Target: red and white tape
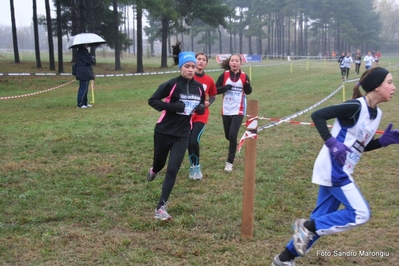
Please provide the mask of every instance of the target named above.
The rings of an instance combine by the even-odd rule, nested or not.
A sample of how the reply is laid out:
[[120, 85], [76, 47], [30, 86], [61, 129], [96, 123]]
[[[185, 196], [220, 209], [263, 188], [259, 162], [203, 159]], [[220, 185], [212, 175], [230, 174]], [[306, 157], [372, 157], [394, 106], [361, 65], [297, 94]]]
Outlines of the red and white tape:
[[258, 137], [257, 133], [258, 121], [258, 117], [253, 117], [249, 119], [248, 119], [244, 125], [245, 125], [247, 129], [244, 133], [244, 134], [240, 140], [237, 148], [237, 152], [239, 153], [244, 143], [245, 139], [251, 138], [253, 139], [257, 139]]
[[[254, 117], [250, 119], [267, 120], [277, 122], [280, 124], [281, 123], [288, 123], [298, 125], [302, 125], [315, 126], [315, 124], [310, 122], [302, 122], [289, 119], [270, 118], [262, 117]], [[376, 134], [382, 134], [385, 132], [382, 130], [378, 130], [377, 129]], [[326, 125], [330, 128], [333, 126], [331, 125]], [[243, 125], [245, 125], [244, 123]]]
[[75, 82], [75, 79], [64, 84], [62, 84], [58, 86], [48, 89], [32, 93], [19, 95], [13, 96], [8, 96], [0, 97], [0, 100], [16, 99], [26, 97], [35, 95], [50, 91], [63, 87], [72, 83]]

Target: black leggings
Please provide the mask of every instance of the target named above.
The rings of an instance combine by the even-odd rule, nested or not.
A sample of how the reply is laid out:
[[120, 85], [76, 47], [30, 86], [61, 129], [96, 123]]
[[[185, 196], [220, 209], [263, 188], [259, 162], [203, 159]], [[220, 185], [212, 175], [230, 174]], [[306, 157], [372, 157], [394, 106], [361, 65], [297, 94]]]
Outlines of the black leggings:
[[199, 165], [200, 155], [200, 146], [199, 144], [201, 136], [205, 128], [205, 124], [201, 122], [195, 122], [191, 131], [189, 143], [188, 148], [189, 159], [190, 161], [190, 165]]
[[361, 64], [360, 63], [356, 63], [355, 66], [356, 67], [355, 70], [356, 74], [359, 75], [360, 68]]
[[344, 67], [339, 68], [341, 69], [341, 76], [344, 77], [346, 76], [346, 68]]
[[156, 174], [157, 173], [162, 170], [166, 163], [167, 158], [169, 153], [169, 159], [166, 172], [165, 178], [162, 187], [162, 191], [161, 196], [158, 203], [157, 209], [164, 205], [167, 202], [175, 183], [178, 172], [185, 155], [188, 143], [189, 138], [170, 136], [172, 135], [166, 135], [155, 131], [154, 134], [154, 147], [153, 170]]
[[346, 78], [347, 80], [349, 75], [350, 69], [350, 68], [345, 68], [346, 70]]
[[235, 115], [229, 116], [223, 115], [222, 117], [224, 129], [225, 137], [229, 142], [229, 146], [227, 162], [233, 164], [235, 157], [237, 146], [237, 142], [238, 133], [242, 123], [243, 119], [244, 116], [240, 115]]

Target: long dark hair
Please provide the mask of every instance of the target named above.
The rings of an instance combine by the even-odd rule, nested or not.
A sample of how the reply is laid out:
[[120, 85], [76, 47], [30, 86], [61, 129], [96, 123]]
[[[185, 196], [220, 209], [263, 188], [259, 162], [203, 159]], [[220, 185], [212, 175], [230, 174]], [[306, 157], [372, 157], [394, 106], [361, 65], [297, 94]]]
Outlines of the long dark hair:
[[222, 69], [226, 70], [230, 70], [230, 66], [229, 64], [231, 57], [236, 55], [237, 56], [239, 57], [241, 63], [242, 61], [242, 59], [240, 54], [238, 53], [232, 53], [230, 57], [222, 61], [221, 65], [220, 63]]

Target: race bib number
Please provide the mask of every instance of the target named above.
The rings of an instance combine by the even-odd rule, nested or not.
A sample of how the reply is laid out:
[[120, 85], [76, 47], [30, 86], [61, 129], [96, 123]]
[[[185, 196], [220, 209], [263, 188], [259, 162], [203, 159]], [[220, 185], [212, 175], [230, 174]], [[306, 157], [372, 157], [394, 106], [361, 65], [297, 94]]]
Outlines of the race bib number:
[[241, 102], [242, 94], [242, 89], [237, 87], [234, 87], [230, 90], [226, 91], [225, 95], [225, 99], [233, 103], [237, 103]]
[[185, 105], [185, 107], [184, 112], [177, 112], [177, 114], [184, 115], [192, 115], [194, 111], [194, 110], [200, 103], [200, 101], [201, 99], [199, 95], [195, 95], [189, 94], [190, 95], [185, 94], [181, 94], [180, 101], [182, 101]]

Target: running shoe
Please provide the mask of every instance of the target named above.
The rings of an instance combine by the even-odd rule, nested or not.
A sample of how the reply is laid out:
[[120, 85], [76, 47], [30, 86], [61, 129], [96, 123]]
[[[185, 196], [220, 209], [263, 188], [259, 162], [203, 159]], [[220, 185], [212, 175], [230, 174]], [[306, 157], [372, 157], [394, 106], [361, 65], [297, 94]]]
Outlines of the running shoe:
[[196, 180], [201, 180], [203, 177], [203, 175], [201, 171], [201, 166], [199, 165], [195, 166], [193, 167], [195, 167], [195, 171], [194, 178]]
[[284, 262], [280, 261], [279, 256], [280, 255], [276, 255], [273, 260], [271, 264], [271, 266], [295, 266], [295, 264], [294, 260], [292, 260]]
[[308, 230], [304, 225], [306, 221], [306, 219], [297, 219], [294, 224], [294, 230], [295, 232], [293, 236], [293, 244], [299, 256], [306, 256], [306, 252], [308, 248], [308, 245], [315, 235], [315, 234]]
[[147, 180], [150, 182], [154, 180], [156, 178], [157, 174], [158, 173], [153, 172], [153, 168], [151, 168], [148, 173], [147, 176]]
[[228, 172], [232, 172], [233, 170], [233, 164], [229, 163], [230, 162], [226, 162], [224, 170]]
[[155, 214], [154, 219], [165, 221], [167, 220], [171, 220], [172, 218], [173, 217], [169, 215], [167, 211], [167, 206], [165, 205], [163, 206], [162, 206], [157, 210], [155, 210]]
[[203, 174], [202, 174], [200, 165], [196, 165], [194, 166], [190, 166], [189, 173], [189, 178], [195, 180], [201, 180], [203, 178]]
[[195, 179], [195, 166], [190, 166], [189, 171], [189, 179]]

